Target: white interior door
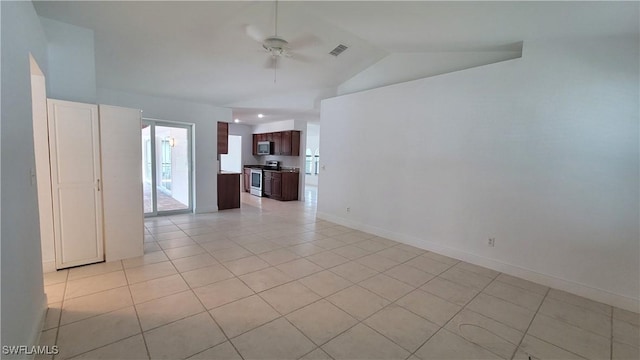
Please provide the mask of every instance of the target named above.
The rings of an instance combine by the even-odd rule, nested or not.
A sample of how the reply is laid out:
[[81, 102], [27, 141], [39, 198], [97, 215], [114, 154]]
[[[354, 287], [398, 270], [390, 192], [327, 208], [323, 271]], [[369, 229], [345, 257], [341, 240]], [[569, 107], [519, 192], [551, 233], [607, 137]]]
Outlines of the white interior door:
[[102, 193], [104, 221], [105, 256], [107, 261], [111, 261], [143, 255], [144, 228], [142, 177], [141, 110], [103, 105], [99, 105], [102, 178]]
[[48, 111], [53, 208], [56, 263], [57, 269], [97, 262], [104, 260], [102, 202], [100, 178], [100, 144], [98, 110], [96, 105], [78, 103], [48, 99]]

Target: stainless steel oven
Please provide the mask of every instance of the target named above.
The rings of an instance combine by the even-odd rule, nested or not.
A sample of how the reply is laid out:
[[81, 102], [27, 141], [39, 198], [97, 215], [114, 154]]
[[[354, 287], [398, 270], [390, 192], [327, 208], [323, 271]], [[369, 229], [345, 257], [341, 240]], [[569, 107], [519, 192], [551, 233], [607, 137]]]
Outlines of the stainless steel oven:
[[251, 169], [250, 185], [250, 194], [261, 197], [263, 196], [263, 170], [261, 169]]

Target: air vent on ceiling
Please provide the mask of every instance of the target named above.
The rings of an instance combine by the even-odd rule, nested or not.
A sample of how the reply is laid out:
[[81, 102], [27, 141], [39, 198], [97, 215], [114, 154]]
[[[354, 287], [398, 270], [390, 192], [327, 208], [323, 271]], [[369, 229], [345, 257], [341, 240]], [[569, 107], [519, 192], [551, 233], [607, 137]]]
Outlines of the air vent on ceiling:
[[340, 44], [332, 50], [329, 54], [334, 56], [338, 56], [348, 48], [346, 45]]

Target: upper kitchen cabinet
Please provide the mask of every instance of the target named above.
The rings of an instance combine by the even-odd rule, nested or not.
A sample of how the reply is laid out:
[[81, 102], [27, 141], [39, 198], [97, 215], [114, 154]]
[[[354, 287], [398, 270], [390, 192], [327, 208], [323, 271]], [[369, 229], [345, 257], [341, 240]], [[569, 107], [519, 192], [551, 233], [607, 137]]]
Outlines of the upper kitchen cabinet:
[[282, 143], [281, 147], [282, 151], [281, 155], [294, 156], [300, 156], [300, 131], [283, 131], [282, 134]]
[[217, 122], [217, 150], [218, 154], [228, 154], [228, 132], [229, 134], [228, 128], [229, 124], [225, 122]]
[[258, 134], [253, 134], [253, 155], [257, 155], [257, 143], [263, 141], [267, 141], [271, 142], [271, 155], [292, 156], [300, 156], [300, 141], [301, 133], [300, 131], [290, 130], [291, 131], [286, 131]]
[[272, 147], [271, 151], [273, 155], [283, 155], [282, 152], [282, 143], [281, 145], [282, 139], [281, 132], [273, 132], [275, 133], [271, 133], [271, 135]]

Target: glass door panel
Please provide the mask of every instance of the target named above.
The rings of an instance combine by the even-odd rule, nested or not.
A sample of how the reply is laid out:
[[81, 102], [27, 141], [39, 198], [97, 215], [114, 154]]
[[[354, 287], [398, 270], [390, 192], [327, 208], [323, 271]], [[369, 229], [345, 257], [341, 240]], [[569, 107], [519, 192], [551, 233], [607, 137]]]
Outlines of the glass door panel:
[[143, 160], [142, 158], [143, 190], [143, 203], [145, 215], [154, 213], [154, 204], [155, 192], [151, 190], [154, 188], [153, 183], [153, 172], [152, 167], [153, 163], [152, 142], [152, 126], [147, 122], [143, 122], [142, 129], [142, 152]]
[[189, 145], [188, 128], [179, 127], [164, 125], [156, 125], [156, 146], [158, 147], [156, 152], [157, 174], [158, 181], [156, 190], [157, 200], [157, 211], [160, 212], [190, 209], [190, 149]]
[[152, 216], [162, 214], [185, 212], [192, 210], [191, 161], [191, 127], [187, 125], [182, 125], [146, 120], [150, 130], [143, 129], [143, 177], [145, 193], [145, 214]]

